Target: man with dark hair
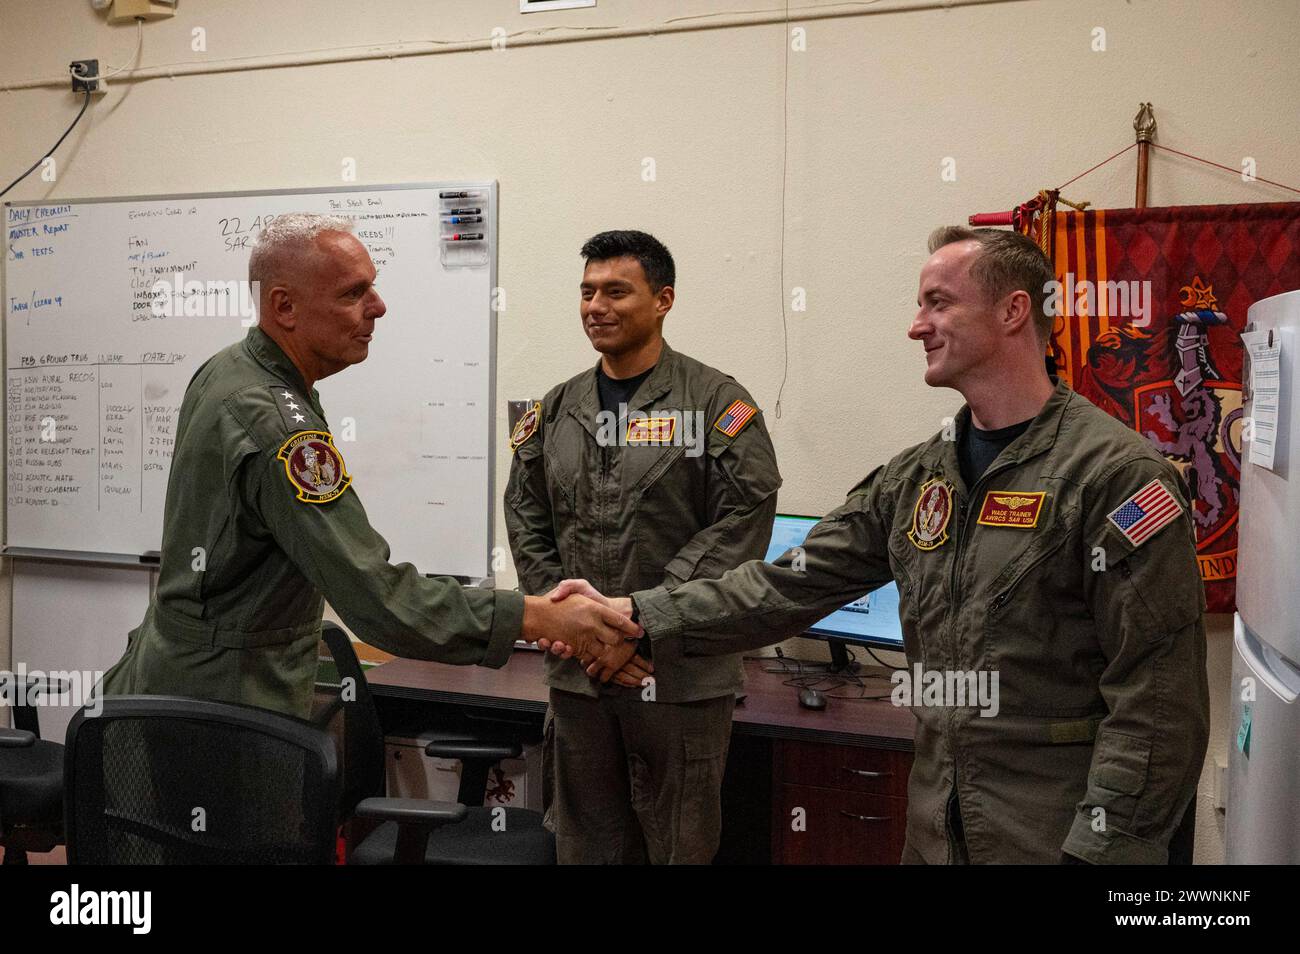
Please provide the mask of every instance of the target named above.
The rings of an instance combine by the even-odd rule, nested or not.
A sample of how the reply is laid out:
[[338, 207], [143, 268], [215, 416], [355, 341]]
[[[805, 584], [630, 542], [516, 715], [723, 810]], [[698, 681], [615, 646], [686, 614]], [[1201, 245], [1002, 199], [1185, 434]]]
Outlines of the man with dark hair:
[[[610, 231], [585, 243], [580, 312], [584, 331], [601, 358], [595, 366], [553, 389], [521, 419], [510, 439], [514, 456], [505, 502], [506, 522], [522, 591], [543, 594], [567, 577], [585, 577], [612, 593], [715, 577], [746, 560], [763, 556], [770, 538], [780, 479], [770, 438], [752, 396], [732, 378], [671, 349], [662, 337], [663, 322], [675, 299], [673, 258], [661, 242], [642, 231]], [[595, 655], [546, 659], [550, 704], [545, 751], [552, 798], [548, 810], [561, 863], [708, 863], [717, 851], [721, 821], [720, 796], [735, 696], [743, 681], [739, 655], [685, 656], [673, 646], [649, 648], [625, 640], [604, 658], [612, 666], [604, 685], [584, 671]]]
[[[1158, 863], [1190, 857], [1190, 819], [1208, 734], [1204, 601], [1186, 492], [1179, 472], [1139, 436], [1046, 374], [1042, 357], [1051, 316], [1044, 312], [1051, 272], [1045, 256], [1024, 236], [990, 230], [943, 229], [932, 236], [909, 336], [924, 346], [927, 385], [957, 389], [967, 400], [950, 428], [875, 469], [806, 538], [797, 564], [789, 552], [772, 564], [751, 561], [717, 579], [643, 590], [611, 604], [642, 623], [657, 658], [672, 652], [691, 659], [758, 648], [797, 634], [826, 613], [892, 580], [897, 581], [908, 671], [895, 675], [896, 704], [910, 705], [917, 719], [904, 860], [915, 862]], [[613, 651], [592, 665], [606, 679], [621, 657]], [[992, 698], [975, 701], [963, 687], [992, 683]], [[556, 591], [600, 595], [583, 581], [570, 581]]]

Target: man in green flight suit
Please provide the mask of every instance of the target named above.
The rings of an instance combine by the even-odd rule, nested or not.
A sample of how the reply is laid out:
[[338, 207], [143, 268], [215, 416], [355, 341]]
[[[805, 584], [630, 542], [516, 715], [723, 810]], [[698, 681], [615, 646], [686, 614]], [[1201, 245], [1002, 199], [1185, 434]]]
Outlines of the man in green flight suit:
[[568, 632], [585, 649], [601, 636], [616, 641], [640, 632], [627, 618], [589, 600], [556, 602], [511, 592], [462, 587], [450, 578], [425, 578], [411, 564], [390, 565], [388, 544], [371, 526], [326, 421], [314, 383], [366, 358], [375, 323], [386, 311], [374, 284], [376, 269], [348, 219], [297, 213], [277, 217], [262, 233], [249, 261], [249, 280], [258, 291], [259, 324], [241, 341], [212, 356], [193, 376], [181, 406], [165, 508], [158, 588], [141, 626], [131, 633], [125, 655], [103, 678], [104, 694], [173, 694], [255, 705], [306, 718], [310, 711], [325, 595], [349, 628], [371, 645], [398, 655], [457, 664], [504, 666], [516, 640]]
[[[968, 401], [948, 428], [871, 472], [807, 537], [800, 553], [788, 552], [773, 564], [750, 562], [714, 580], [643, 590], [610, 605], [635, 613], [655, 651], [705, 656], [754, 648], [797, 634], [826, 613], [888, 582], [897, 581], [908, 671], [894, 675], [896, 704], [910, 705], [918, 721], [909, 787], [905, 862], [1166, 863], [1175, 832], [1184, 832], [1206, 749], [1209, 716], [1202, 590], [1187, 496], [1179, 472], [1143, 438], [1046, 374], [1042, 355], [1052, 325], [1050, 264], [1031, 240], [1014, 233], [951, 227], [932, 234], [910, 336], [926, 348], [926, 384], [957, 389]], [[632, 652], [617, 642], [590, 666], [607, 680]], [[581, 580], [556, 591], [598, 595]]]
[[[764, 553], [770, 539], [780, 478], [770, 438], [753, 399], [735, 379], [670, 348], [663, 338], [663, 323], [674, 302], [675, 265], [667, 248], [650, 234], [631, 230], [602, 232], [585, 243], [580, 310], [584, 331], [601, 358], [597, 364], [553, 389], [519, 422], [512, 436], [514, 459], [504, 504], [513, 554], [523, 592], [543, 595], [566, 577], [586, 577], [610, 593], [712, 577]], [[736, 691], [744, 684], [740, 655], [686, 656], [669, 643], [654, 646], [652, 662], [631, 656], [610, 686], [585, 674], [578, 660], [546, 659], [551, 711], [545, 753], [553, 788], [550, 813], [561, 863], [709, 863], [718, 849], [721, 826], [721, 791]], [[654, 684], [640, 685], [653, 665]]]

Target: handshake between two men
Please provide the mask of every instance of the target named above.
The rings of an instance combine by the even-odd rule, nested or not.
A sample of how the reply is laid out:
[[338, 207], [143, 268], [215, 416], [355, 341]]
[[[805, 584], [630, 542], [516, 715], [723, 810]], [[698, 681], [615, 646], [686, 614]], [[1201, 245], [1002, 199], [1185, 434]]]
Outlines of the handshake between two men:
[[607, 598], [585, 580], [572, 579], [563, 581], [543, 597], [526, 597], [522, 637], [561, 658], [576, 658], [590, 676], [630, 687], [639, 687], [653, 672], [653, 664], [636, 653], [638, 641], [644, 634], [642, 627], [631, 620], [632, 606], [630, 597]]

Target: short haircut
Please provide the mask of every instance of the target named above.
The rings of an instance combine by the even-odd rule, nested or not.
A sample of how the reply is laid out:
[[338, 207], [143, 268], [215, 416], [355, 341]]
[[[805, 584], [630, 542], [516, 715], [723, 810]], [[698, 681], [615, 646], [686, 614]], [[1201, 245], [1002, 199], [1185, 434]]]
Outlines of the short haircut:
[[1017, 290], [1024, 290], [1029, 296], [1034, 313], [1035, 330], [1043, 343], [1049, 341], [1056, 315], [1049, 313], [1047, 304], [1055, 277], [1053, 267], [1044, 253], [1031, 239], [1017, 232], [988, 228], [973, 229], [960, 226], [944, 226], [934, 230], [929, 237], [928, 247], [931, 254], [947, 245], [964, 241], [974, 241], [980, 244], [979, 253], [970, 265], [970, 274], [985, 293], [987, 300], [992, 303]]
[[628, 256], [636, 258], [643, 270], [651, 291], [657, 294], [664, 286], [675, 286], [675, 263], [669, 250], [655, 237], [645, 232], [633, 230], [610, 230], [595, 235], [582, 246], [581, 254], [588, 263]]
[[249, 282], [269, 283], [281, 278], [288, 263], [310, 251], [316, 238], [323, 232], [331, 231], [352, 233], [355, 223], [350, 217], [294, 212], [275, 217], [260, 233], [249, 258]]

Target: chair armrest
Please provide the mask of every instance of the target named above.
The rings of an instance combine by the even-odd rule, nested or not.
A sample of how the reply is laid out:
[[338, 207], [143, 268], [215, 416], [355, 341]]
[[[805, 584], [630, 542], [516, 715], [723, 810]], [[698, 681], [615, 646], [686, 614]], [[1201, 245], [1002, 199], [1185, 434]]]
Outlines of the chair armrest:
[[470, 737], [448, 737], [430, 740], [425, 747], [425, 754], [431, 757], [451, 759], [485, 761], [491, 765], [504, 759], [518, 758], [522, 752], [521, 743], [508, 741], [481, 739]]
[[468, 813], [466, 806], [458, 803], [439, 802], [419, 799], [372, 797], [360, 801], [355, 810], [355, 817], [397, 823], [398, 829], [392, 863], [399, 865], [425, 864], [428, 841], [434, 830], [443, 826], [463, 821]]
[[17, 748], [24, 748], [33, 746], [36, 739], [35, 733], [29, 731], [18, 729], [0, 728], [0, 749]]
[[72, 684], [67, 680], [55, 678], [49, 675], [37, 676], [25, 675], [21, 680], [26, 687], [29, 693], [36, 692], [42, 692], [54, 695], [62, 694], [68, 692]]
[[359, 802], [355, 810], [355, 817], [431, 827], [463, 821], [467, 815], [467, 807], [461, 804], [418, 799], [383, 797], [370, 797]]
[[13, 726], [17, 729], [31, 732], [37, 740], [41, 738], [36, 700], [40, 695], [53, 696], [62, 695], [70, 690], [70, 682], [48, 676], [34, 676], [26, 675], [16, 679], [21, 689], [18, 704], [13, 706]]

